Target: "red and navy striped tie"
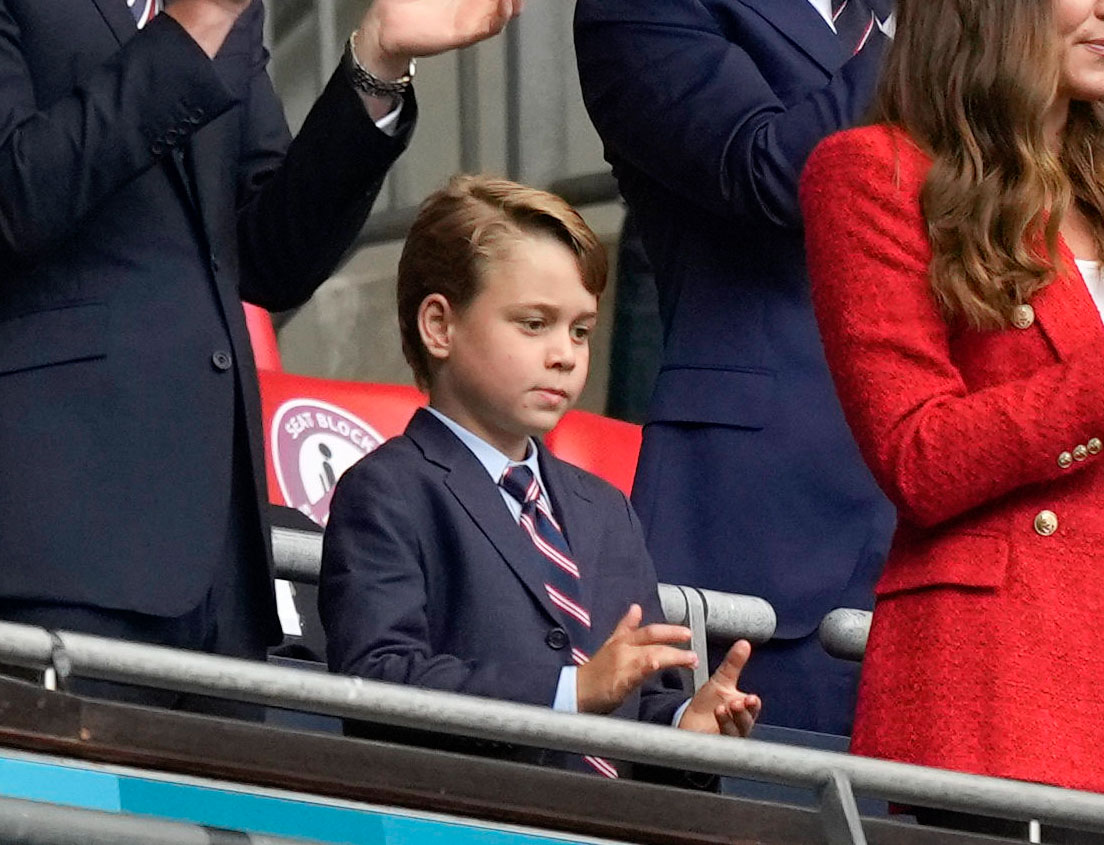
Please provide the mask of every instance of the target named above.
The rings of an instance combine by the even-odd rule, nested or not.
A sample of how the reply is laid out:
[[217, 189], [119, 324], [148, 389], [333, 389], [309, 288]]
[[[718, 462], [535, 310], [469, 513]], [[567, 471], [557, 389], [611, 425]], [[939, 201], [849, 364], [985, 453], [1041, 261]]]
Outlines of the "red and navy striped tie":
[[160, 4], [159, 0], [127, 0], [128, 5], [139, 29], [145, 26], [156, 15], [160, 8]]
[[[560, 611], [572, 643], [571, 656], [576, 665], [580, 666], [589, 661], [589, 656], [601, 643], [592, 631], [590, 615], [582, 601], [580, 585], [581, 572], [574, 561], [562, 530], [548, 508], [541, 500], [541, 489], [531, 470], [523, 465], [512, 465], [505, 470], [499, 483], [509, 494], [521, 504], [520, 525], [548, 564], [544, 578], [544, 587], [551, 602]], [[610, 778], [619, 777], [616, 767], [606, 759], [585, 755], [582, 759], [600, 774]]]
[[855, 55], [866, 45], [873, 33], [876, 26], [875, 13], [865, 0], [833, 0], [832, 6], [833, 22], [840, 39], [851, 55]]

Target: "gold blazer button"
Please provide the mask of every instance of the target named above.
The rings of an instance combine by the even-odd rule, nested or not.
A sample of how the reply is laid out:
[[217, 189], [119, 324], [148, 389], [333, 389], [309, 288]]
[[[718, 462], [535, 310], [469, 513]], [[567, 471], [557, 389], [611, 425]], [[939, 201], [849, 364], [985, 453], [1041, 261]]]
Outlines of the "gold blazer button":
[[1077, 445], [1073, 450], [1072, 454], [1075, 461], [1080, 462], [1086, 460], [1089, 454], [1087, 447], [1084, 445]]
[[1073, 457], [1070, 451], [1062, 451], [1057, 458], [1058, 465], [1063, 469], [1069, 468], [1073, 462]]
[[1055, 513], [1049, 510], [1043, 510], [1038, 513], [1034, 520], [1034, 528], [1037, 533], [1042, 536], [1049, 536], [1055, 533], [1058, 527], [1058, 519]]
[[1101, 439], [1095, 437], [1087, 440], [1087, 450], [1090, 455], [1096, 455], [1100, 453], [1104, 447], [1104, 443], [1102, 443]]
[[1020, 304], [1013, 309], [1012, 316], [1012, 324], [1017, 328], [1022, 330], [1031, 327], [1035, 320], [1035, 312], [1032, 306], [1028, 304]]

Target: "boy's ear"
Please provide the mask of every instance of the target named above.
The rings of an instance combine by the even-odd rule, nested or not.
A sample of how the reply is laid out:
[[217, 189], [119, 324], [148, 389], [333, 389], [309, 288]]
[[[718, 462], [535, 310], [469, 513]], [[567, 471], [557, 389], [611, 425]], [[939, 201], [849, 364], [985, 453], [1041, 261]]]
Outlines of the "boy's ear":
[[422, 343], [430, 357], [437, 360], [448, 359], [451, 348], [451, 338], [454, 313], [450, 303], [441, 293], [429, 294], [422, 302], [417, 313], [417, 324]]

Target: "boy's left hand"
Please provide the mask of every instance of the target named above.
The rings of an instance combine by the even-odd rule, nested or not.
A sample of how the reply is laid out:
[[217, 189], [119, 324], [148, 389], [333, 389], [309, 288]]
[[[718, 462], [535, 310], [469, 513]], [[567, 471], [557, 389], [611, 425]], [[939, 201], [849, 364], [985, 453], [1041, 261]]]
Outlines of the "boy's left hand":
[[737, 688], [740, 674], [751, 653], [751, 646], [746, 640], [740, 640], [734, 644], [719, 667], [691, 700], [679, 721], [678, 728], [697, 732], [747, 737], [761, 711], [762, 703], [758, 696], [743, 693]]

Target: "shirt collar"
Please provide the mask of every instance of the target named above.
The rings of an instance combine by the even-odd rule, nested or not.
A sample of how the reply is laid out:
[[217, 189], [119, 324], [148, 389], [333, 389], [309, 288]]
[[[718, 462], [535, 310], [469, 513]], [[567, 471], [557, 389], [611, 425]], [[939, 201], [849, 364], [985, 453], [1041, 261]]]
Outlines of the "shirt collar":
[[529, 438], [526, 458], [520, 462], [513, 461], [498, 449], [430, 405], [426, 409], [445, 425], [473, 454], [483, 466], [497, 485], [508, 466], [521, 464], [527, 466], [533, 473], [544, 494], [545, 490], [539, 467], [539, 454], [533, 439]]

